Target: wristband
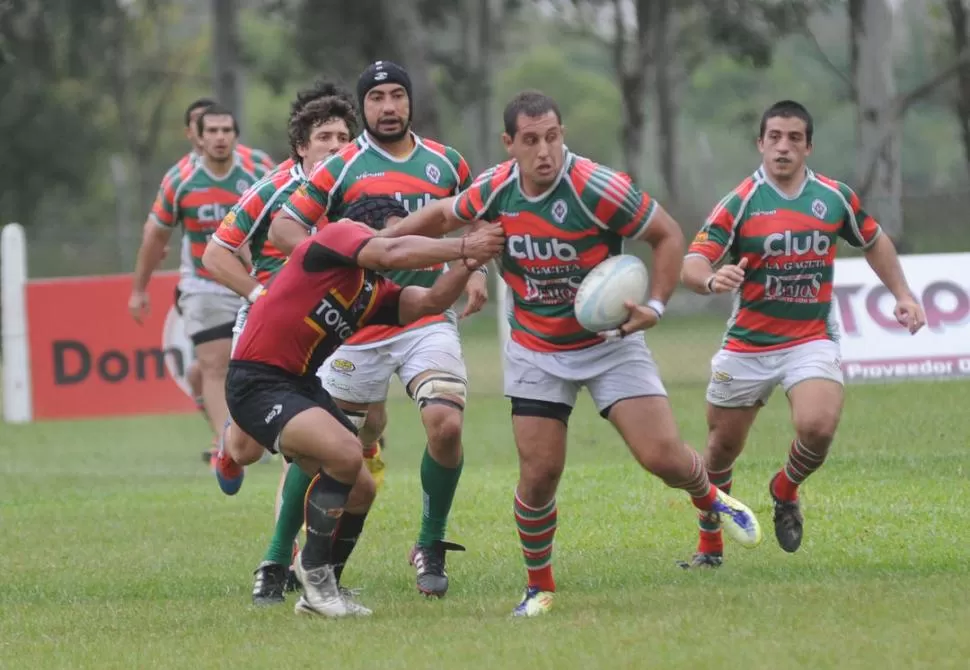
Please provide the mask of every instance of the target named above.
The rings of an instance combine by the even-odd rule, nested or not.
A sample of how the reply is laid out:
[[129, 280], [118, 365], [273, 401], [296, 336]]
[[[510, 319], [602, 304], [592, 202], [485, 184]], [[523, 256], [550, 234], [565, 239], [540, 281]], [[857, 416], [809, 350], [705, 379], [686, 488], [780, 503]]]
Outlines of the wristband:
[[459, 255], [462, 260], [466, 260], [465, 251], [465, 238], [463, 235], [461, 238], [460, 246]]
[[705, 285], [708, 293], [714, 293], [714, 289], [713, 285], [716, 279], [716, 274], [712, 274], [707, 281]]
[[649, 299], [645, 306], [651, 309], [656, 312], [658, 316], [658, 320], [663, 317], [665, 311], [665, 307], [664, 303], [657, 299]]
[[484, 265], [484, 264], [479, 266], [476, 270], [476, 271], [481, 273], [482, 274], [487, 277], [489, 272], [488, 269], [487, 265]]
[[249, 293], [246, 299], [252, 305], [260, 296], [265, 289], [265, 287], [261, 284], [259, 284]]

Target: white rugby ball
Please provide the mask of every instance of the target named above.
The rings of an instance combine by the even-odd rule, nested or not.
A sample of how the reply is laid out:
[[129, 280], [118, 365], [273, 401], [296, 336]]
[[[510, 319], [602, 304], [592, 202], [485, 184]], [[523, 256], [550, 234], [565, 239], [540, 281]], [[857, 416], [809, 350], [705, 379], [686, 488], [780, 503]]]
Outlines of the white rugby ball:
[[635, 256], [626, 254], [611, 257], [594, 267], [584, 279], [577, 292], [574, 303], [575, 316], [580, 324], [588, 331], [597, 332], [614, 329], [626, 322], [629, 317], [629, 311], [624, 304], [627, 300], [642, 305], [646, 299], [649, 286], [648, 272], [643, 262]]

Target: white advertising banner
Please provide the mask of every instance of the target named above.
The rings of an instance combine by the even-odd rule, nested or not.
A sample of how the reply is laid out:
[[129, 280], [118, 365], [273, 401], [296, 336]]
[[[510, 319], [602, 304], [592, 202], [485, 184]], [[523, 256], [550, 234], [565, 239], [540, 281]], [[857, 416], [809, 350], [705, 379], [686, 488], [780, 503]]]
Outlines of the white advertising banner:
[[863, 258], [839, 259], [835, 267], [835, 285], [836, 313], [841, 331], [842, 365], [846, 382], [898, 381], [916, 379], [970, 377], [970, 253], [903, 255], [900, 260], [910, 285], [926, 312], [927, 325], [914, 336], [898, 324], [893, 315], [895, 301]]

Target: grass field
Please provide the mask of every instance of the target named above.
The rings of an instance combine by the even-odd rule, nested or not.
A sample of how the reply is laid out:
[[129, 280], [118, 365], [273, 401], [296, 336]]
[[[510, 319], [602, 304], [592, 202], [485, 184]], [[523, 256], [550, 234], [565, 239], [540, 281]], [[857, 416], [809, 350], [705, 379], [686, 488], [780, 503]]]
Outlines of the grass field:
[[[250, 604], [251, 575], [269, 537], [279, 464], [253, 466], [239, 496], [225, 498], [196, 454], [206, 443], [205, 427], [195, 415], [2, 427], [0, 444], [0, 668], [490, 668], [961, 668], [970, 656], [970, 593], [968, 385], [952, 383], [849, 387], [845, 419], [832, 458], [803, 491], [807, 535], [800, 553], [787, 555], [774, 543], [766, 485], [770, 473], [782, 463], [790, 437], [785, 400], [777, 395], [760, 418], [736, 475], [735, 493], [758, 512], [767, 532], [764, 544], [755, 550], [728, 548], [727, 563], [717, 572], [684, 573], [673, 562], [690, 554], [695, 540], [694, 517], [687, 498], [639, 471], [612, 430], [584, 399], [572, 421], [569, 461], [559, 498], [560, 524], [555, 556], [560, 593], [554, 613], [540, 620], [511, 620], [508, 615], [520, 596], [525, 577], [510, 509], [516, 464], [491, 323], [483, 318], [466, 340], [475, 394], [466, 421], [466, 466], [449, 533], [470, 550], [449, 558], [452, 587], [445, 601], [425, 601], [416, 594], [406, 554], [417, 532], [421, 503], [417, 468], [423, 443], [415, 410], [403, 400], [392, 401], [388, 479], [344, 581], [365, 588], [361, 598], [376, 614], [362, 621], [307, 620], [292, 614], [292, 596], [285, 607], [256, 610]], [[697, 319], [669, 319], [650, 338], [669, 382], [672, 402], [687, 440], [703, 445], [703, 382], [721, 324]]]

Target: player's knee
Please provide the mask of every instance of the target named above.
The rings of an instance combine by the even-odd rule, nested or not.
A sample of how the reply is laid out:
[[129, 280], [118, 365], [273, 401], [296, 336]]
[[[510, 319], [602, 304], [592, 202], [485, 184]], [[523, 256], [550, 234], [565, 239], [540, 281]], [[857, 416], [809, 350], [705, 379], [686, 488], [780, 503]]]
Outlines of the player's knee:
[[423, 411], [429, 444], [439, 449], [457, 449], [461, 444], [463, 420], [463, 415], [457, 409], [445, 406], [437, 406], [431, 405]]
[[523, 503], [532, 507], [541, 507], [548, 503], [555, 496], [562, 473], [562, 469], [553, 464], [543, 463], [535, 463], [526, 468], [524, 463], [520, 468], [520, 476], [518, 490], [518, 494]]
[[653, 438], [648, 448], [635, 450], [638, 461], [643, 468], [665, 482], [678, 481], [683, 481], [687, 475], [684, 471], [684, 465], [689, 463], [683, 456], [685, 445], [678, 435]]
[[342, 441], [338, 448], [334, 449], [324, 462], [324, 470], [342, 481], [355, 481], [363, 465], [363, 448], [358, 440], [354, 438]]
[[346, 509], [352, 512], [359, 514], [369, 510], [377, 495], [377, 490], [376, 483], [370, 472], [365, 469], [360, 472], [348, 499]]
[[801, 443], [816, 453], [821, 454], [826, 453], [833, 440], [838, 423], [838, 415], [820, 410], [807, 417], [799, 420], [795, 427], [796, 434]]

